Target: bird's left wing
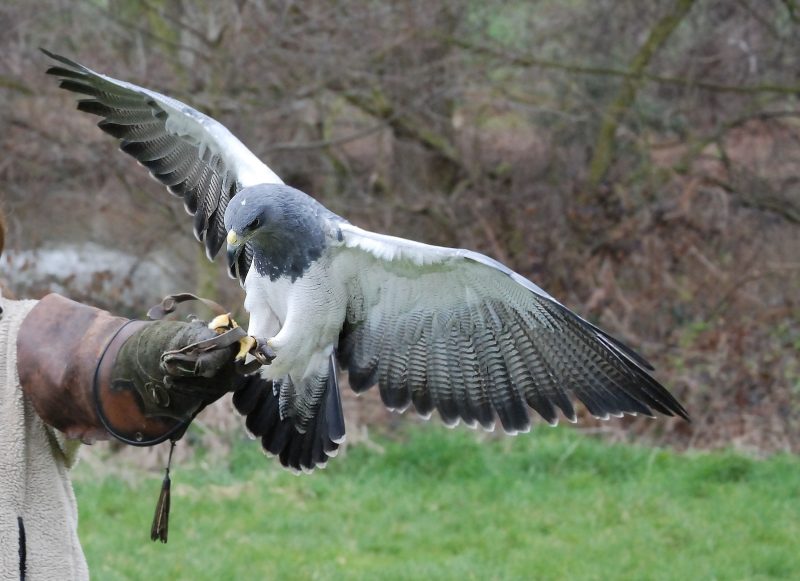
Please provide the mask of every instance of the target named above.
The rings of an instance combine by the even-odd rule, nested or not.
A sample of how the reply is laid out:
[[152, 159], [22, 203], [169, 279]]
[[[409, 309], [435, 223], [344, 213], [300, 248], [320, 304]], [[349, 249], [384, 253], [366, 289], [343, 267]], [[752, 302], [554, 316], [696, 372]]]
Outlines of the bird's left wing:
[[[282, 183], [279, 177], [262, 162], [225, 127], [210, 117], [177, 100], [148, 89], [98, 73], [76, 62], [43, 49], [44, 53], [61, 64], [46, 71], [61, 79], [60, 87], [89, 97], [79, 101], [77, 109], [104, 117], [97, 125], [105, 132], [121, 140], [120, 148], [145, 166], [153, 177], [166, 186], [170, 192], [183, 198], [186, 210], [194, 217], [194, 233], [198, 240], [204, 241], [207, 255], [213, 259], [225, 241], [224, 215], [228, 202], [243, 187], [267, 183]], [[239, 264], [229, 265], [233, 274], [243, 282], [252, 258], [252, 249], [247, 248], [240, 255]]]
[[528, 406], [552, 424], [557, 421], [556, 407], [570, 420], [576, 420], [570, 397], [577, 397], [595, 417], [640, 413], [652, 416], [652, 409], [667, 415], [688, 416], [681, 404], [647, 372], [652, 369], [646, 361], [624, 345], [569, 310], [536, 285], [496, 261], [473, 251], [438, 247], [369, 232], [345, 223], [340, 225], [342, 244], [339, 250], [356, 268], [350, 282], [347, 316], [338, 347], [338, 360], [349, 372], [350, 385], [358, 392], [378, 383], [383, 402], [390, 408], [402, 410], [412, 404], [421, 415], [429, 415], [435, 408], [446, 423], [455, 424], [460, 420], [492, 429], [496, 417], [507, 432], [527, 431], [530, 426]]

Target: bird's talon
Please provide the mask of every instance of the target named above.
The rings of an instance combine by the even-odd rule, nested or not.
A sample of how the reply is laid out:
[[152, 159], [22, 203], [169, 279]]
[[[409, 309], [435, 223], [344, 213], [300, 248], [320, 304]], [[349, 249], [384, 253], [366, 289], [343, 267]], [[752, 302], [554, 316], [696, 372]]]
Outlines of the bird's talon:
[[209, 328], [219, 334], [222, 334], [234, 328], [239, 327], [235, 320], [231, 316], [229, 312], [215, 317], [208, 325]]
[[243, 360], [252, 350], [256, 348], [257, 344], [257, 340], [253, 337], [249, 335], [239, 340], [240, 348], [235, 358], [236, 362], [237, 361]]

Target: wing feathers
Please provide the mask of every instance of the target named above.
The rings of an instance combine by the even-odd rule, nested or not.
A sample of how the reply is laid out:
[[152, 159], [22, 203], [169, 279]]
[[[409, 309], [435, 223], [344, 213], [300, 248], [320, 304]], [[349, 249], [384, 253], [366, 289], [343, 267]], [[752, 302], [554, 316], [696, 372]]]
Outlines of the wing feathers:
[[[214, 212], [209, 219], [209, 226], [205, 232], [207, 248], [221, 247], [225, 240], [227, 233], [224, 224], [224, 216], [228, 203], [228, 198], [222, 195]], [[214, 257], [208, 256], [209, 260]]]
[[126, 125], [109, 121], [105, 119], [99, 122], [98, 125], [103, 131], [119, 139], [126, 138], [133, 140], [145, 141], [160, 136], [163, 130], [159, 120], [154, 118], [151, 120], [143, 121], [133, 125]]
[[462, 371], [465, 383], [465, 390], [467, 395], [469, 408], [476, 421], [485, 429], [490, 431], [494, 429], [495, 421], [495, 416], [488, 393], [489, 386], [486, 377], [481, 371], [481, 365], [470, 335], [466, 335], [462, 332], [459, 337], [459, 351], [462, 362]]
[[477, 420], [470, 398], [468, 381], [464, 372], [464, 365], [465, 361], [462, 355], [460, 336], [457, 328], [452, 328], [447, 341], [447, 353], [446, 368], [450, 379], [452, 400], [457, 412], [457, 417], [464, 421], [469, 427], [475, 427]]
[[491, 429], [496, 417], [508, 433], [530, 429], [529, 406], [550, 424], [558, 423], [558, 409], [571, 421], [577, 420], [571, 397], [579, 399], [591, 414], [604, 419], [612, 415], [661, 413], [689, 418], [673, 396], [648, 374], [649, 364], [626, 346], [568, 310], [541, 289], [495, 261], [469, 251], [435, 247], [371, 233], [344, 224], [342, 250], [359, 265], [357, 284], [352, 285], [353, 323], [342, 334], [340, 360], [350, 371], [359, 392], [378, 382], [382, 400], [391, 409], [404, 409], [411, 401], [419, 414], [426, 416], [435, 408], [447, 425], [461, 420]]
[[379, 357], [381, 353], [382, 342], [387, 325], [384, 319], [380, 318], [371, 325], [372, 328], [363, 327], [351, 334], [347, 341], [348, 347], [353, 351], [352, 356], [348, 357], [351, 363], [348, 369], [350, 386], [357, 393], [361, 393], [374, 385], [377, 380]]
[[408, 356], [407, 375], [408, 387], [411, 395], [411, 399], [418, 414], [425, 418], [429, 417], [434, 408], [431, 391], [428, 389], [427, 378], [427, 354], [428, 348], [427, 341], [427, 337], [423, 334], [418, 341], [411, 345]]
[[450, 373], [448, 362], [453, 356], [449, 350], [447, 343], [448, 337], [438, 334], [433, 337], [428, 351], [427, 366], [427, 382], [436, 408], [445, 424], [452, 427], [457, 424], [460, 418], [459, 407], [456, 401], [455, 392], [455, 382]]
[[[219, 234], [224, 228], [224, 208], [231, 197], [242, 187], [264, 183], [281, 183], [280, 179], [223, 126], [211, 118], [176, 100], [139, 86], [102, 75], [64, 57], [42, 51], [61, 64], [50, 68], [47, 72], [60, 78], [60, 88], [91, 97], [79, 100], [77, 109], [103, 118], [97, 125], [104, 131], [121, 140], [121, 149], [150, 170], [151, 175], [164, 184], [174, 194], [183, 196], [185, 209], [195, 216], [194, 231], [198, 240], [204, 241], [208, 257], [215, 257], [225, 238]], [[250, 265], [245, 258], [253, 256], [251, 252], [241, 254], [237, 265], [230, 265], [230, 271], [239, 274], [242, 284]]]
[[513, 341], [524, 364], [517, 369], [519, 385], [529, 406], [539, 413], [549, 424], [555, 425], [558, 419], [554, 404], [559, 406], [567, 418], [574, 420], [574, 411], [570, 402], [563, 392], [531, 339], [524, 320], [520, 313], [513, 308], [506, 311], [506, 320], [510, 330]]
[[[394, 351], [386, 354], [388, 362], [385, 379], [380, 382], [380, 394], [383, 402], [389, 409], [397, 411], [405, 411], [412, 401], [407, 381], [408, 359], [408, 345], [400, 344]], [[400, 327], [397, 334], [402, 336], [404, 328]]]
[[[488, 387], [489, 398], [505, 431], [511, 434], [526, 430], [530, 427], [527, 411], [509, 375], [500, 341], [497, 335], [496, 329], [487, 327], [477, 331], [473, 338], [481, 366], [482, 374]], [[489, 315], [490, 323], [499, 325], [499, 321], [494, 320], [495, 313], [489, 304], [484, 307], [485, 316]]]

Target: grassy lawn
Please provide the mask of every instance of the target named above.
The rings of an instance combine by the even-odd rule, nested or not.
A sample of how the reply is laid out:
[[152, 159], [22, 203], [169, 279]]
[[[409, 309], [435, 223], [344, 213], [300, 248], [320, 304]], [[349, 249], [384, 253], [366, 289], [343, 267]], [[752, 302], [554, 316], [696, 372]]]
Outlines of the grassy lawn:
[[97, 482], [86, 463], [76, 469], [75, 484], [80, 510], [80, 533], [94, 579], [748, 579], [790, 578], [800, 574], [800, 459], [783, 455], [763, 462], [728, 453], [680, 455], [661, 450], [606, 444], [564, 429], [541, 429], [524, 437], [482, 440], [472, 431], [413, 426], [404, 442], [381, 442], [384, 452], [361, 446], [314, 475], [298, 477], [277, 468], [274, 460], [264, 460], [255, 443], [243, 442], [225, 462], [180, 464], [173, 468], [173, 497], [169, 544], [149, 542], [149, 526], [160, 485], [160, 475], [144, 475], [128, 480], [114, 475]]

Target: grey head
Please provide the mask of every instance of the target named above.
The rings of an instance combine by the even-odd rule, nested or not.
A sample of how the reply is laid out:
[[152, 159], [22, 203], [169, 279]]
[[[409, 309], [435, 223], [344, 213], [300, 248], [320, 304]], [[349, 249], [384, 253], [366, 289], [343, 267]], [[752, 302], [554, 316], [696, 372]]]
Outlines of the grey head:
[[243, 189], [231, 199], [225, 212], [224, 222], [227, 233], [227, 251], [229, 265], [234, 265], [246, 244], [250, 245], [253, 255], [253, 266], [261, 276], [265, 276], [272, 280], [287, 276], [293, 281], [303, 276], [313, 262], [321, 256], [327, 245], [326, 236], [328, 221], [342, 220], [306, 194], [294, 188], [281, 184], [262, 184]]

